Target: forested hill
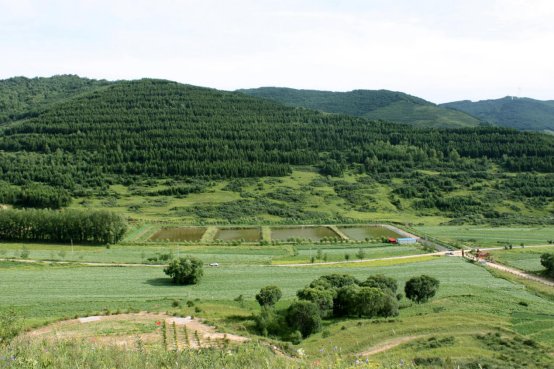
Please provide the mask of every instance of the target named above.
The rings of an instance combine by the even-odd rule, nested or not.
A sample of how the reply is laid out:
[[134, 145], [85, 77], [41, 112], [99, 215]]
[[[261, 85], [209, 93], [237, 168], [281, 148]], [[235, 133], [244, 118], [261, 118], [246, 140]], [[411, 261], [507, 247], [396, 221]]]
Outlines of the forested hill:
[[7, 122], [17, 120], [31, 115], [35, 115], [46, 108], [50, 104], [58, 102], [62, 100], [109, 84], [110, 82], [103, 80], [94, 80], [85, 78], [81, 78], [75, 75], [60, 75], [47, 78], [36, 78], [16, 77], [4, 80], [0, 80], [0, 125]]
[[288, 175], [294, 165], [319, 166], [322, 173], [339, 176], [346, 167], [360, 166], [360, 170], [375, 172], [403, 171], [409, 168], [471, 167], [472, 160], [492, 160], [511, 170], [554, 172], [554, 137], [494, 127], [457, 129], [416, 129], [408, 125], [369, 121], [351, 116], [328, 114], [306, 109], [293, 108], [274, 102], [245, 95], [157, 80], [120, 81], [92, 92], [83, 94], [54, 105], [43, 113], [5, 129], [0, 139], [0, 176], [11, 183], [43, 182], [71, 189], [77, 186], [100, 186], [108, 180], [117, 182], [133, 176], [167, 177], [178, 176], [244, 177]]
[[485, 100], [476, 102], [466, 101], [461, 101], [448, 103], [440, 105], [445, 107], [459, 110], [499, 126], [510, 127], [523, 130], [532, 130], [554, 134], [554, 101], [543, 101], [526, 98], [518, 98], [507, 97], [495, 100]]
[[446, 127], [453, 128], [482, 126], [488, 124], [465, 113], [436, 105], [420, 98], [403, 93], [384, 90], [356, 90], [348, 92], [337, 92], [306, 90], [299, 90], [287, 88], [266, 87], [262, 88], [237, 90], [248, 95], [277, 101], [290, 106], [307, 108], [332, 113], [346, 114], [368, 119], [381, 120], [411, 124], [416, 127]]

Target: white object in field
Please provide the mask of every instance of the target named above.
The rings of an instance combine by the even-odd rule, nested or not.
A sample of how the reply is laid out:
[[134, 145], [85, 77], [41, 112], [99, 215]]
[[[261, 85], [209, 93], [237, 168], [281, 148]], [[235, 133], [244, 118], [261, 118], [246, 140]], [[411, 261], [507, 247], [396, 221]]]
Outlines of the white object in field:
[[100, 321], [100, 316], [92, 316], [88, 317], [80, 318], [78, 320], [82, 323], [94, 322], [95, 321]]
[[211, 263], [210, 266], [219, 266], [219, 264], [217, 263]]

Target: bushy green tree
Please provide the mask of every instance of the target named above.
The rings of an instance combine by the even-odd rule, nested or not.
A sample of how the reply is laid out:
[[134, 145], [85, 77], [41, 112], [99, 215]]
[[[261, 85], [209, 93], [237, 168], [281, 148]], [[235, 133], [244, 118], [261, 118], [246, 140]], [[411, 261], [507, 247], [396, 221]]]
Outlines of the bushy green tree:
[[371, 287], [383, 289], [383, 290], [387, 288], [394, 293], [396, 293], [398, 286], [397, 282], [394, 278], [386, 276], [382, 274], [378, 274], [376, 275], [372, 275], [366, 279], [367, 280], [361, 283], [360, 282], [360, 286], [365, 287]]
[[333, 289], [325, 289], [321, 287], [314, 288], [310, 287], [307, 287], [303, 289], [298, 291], [297, 295], [300, 300], [310, 301], [316, 304], [319, 308], [322, 319], [331, 315], [333, 310], [333, 302], [337, 292]]
[[549, 275], [554, 276], [554, 253], [546, 253], [541, 255], [540, 262], [541, 260], [541, 265], [545, 267]]
[[274, 285], [270, 285], [263, 287], [260, 291], [255, 297], [261, 307], [265, 306], [272, 307], [279, 301], [282, 296], [282, 291], [278, 286]]
[[204, 273], [202, 260], [194, 257], [188, 256], [184, 256], [186, 257], [178, 259], [172, 261], [168, 266], [164, 268], [164, 273], [170, 276], [176, 284], [182, 285], [195, 284], [199, 283]]
[[386, 298], [385, 294], [380, 288], [366, 287], [359, 288], [354, 297], [353, 305], [353, 309], [349, 312], [350, 314], [355, 313], [360, 317], [364, 316], [371, 317], [377, 316], [384, 306], [385, 304]]
[[274, 334], [280, 331], [281, 323], [280, 318], [269, 306], [262, 306], [260, 314], [255, 316], [254, 319], [256, 325], [256, 329], [264, 336], [268, 336], [268, 334]]
[[352, 314], [356, 309], [356, 297], [358, 292], [360, 288], [357, 284], [351, 284], [337, 289], [337, 295], [334, 301], [333, 311], [334, 315], [338, 317], [345, 316]]
[[426, 275], [422, 275], [417, 277], [414, 277], [407, 281], [405, 287], [405, 291], [406, 297], [417, 303], [426, 302], [435, 295], [438, 290], [440, 283], [437, 279]]
[[310, 301], [297, 301], [290, 305], [287, 311], [286, 319], [289, 326], [301, 332], [304, 337], [306, 337], [313, 333], [319, 332], [322, 328], [322, 322], [319, 309], [317, 305]]

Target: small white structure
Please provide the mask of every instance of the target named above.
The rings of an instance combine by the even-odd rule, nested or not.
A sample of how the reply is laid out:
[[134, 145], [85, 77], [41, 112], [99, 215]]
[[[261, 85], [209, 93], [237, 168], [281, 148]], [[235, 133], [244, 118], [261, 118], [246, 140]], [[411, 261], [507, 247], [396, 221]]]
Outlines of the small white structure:
[[399, 238], [398, 240], [397, 238], [397, 243], [400, 244], [414, 244], [416, 243], [416, 239], [414, 238]]

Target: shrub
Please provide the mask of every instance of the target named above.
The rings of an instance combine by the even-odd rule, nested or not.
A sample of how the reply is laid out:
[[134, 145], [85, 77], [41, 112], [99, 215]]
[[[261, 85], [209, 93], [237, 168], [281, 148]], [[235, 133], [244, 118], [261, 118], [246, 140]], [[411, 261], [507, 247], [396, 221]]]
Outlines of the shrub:
[[280, 325], [279, 317], [275, 314], [271, 308], [267, 306], [263, 306], [259, 315], [255, 316], [254, 319], [256, 325], [256, 329], [264, 336], [266, 336], [269, 334], [274, 334], [279, 332], [281, 324]]
[[2, 338], [2, 341], [0, 341], [0, 345], [9, 343], [11, 339], [15, 337], [19, 333], [21, 329], [21, 321], [15, 309], [8, 309], [10, 310], [0, 312], [0, 338]]
[[310, 301], [316, 304], [318, 307], [322, 318], [328, 317], [332, 313], [333, 307], [333, 301], [336, 296], [336, 291], [333, 289], [324, 289], [320, 287], [317, 288], [307, 287], [303, 289], [298, 291], [297, 295], [300, 300]]
[[256, 299], [261, 306], [266, 306], [273, 307], [277, 301], [279, 301], [282, 296], [282, 291], [278, 286], [274, 285], [269, 285], [260, 289], [260, 293], [255, 296]]
[[397, 282], [394, 278], [390, 277], [380, 274], [376, 275], [373, 275], [367, 278], [367, 280], [361, 283], [360, 282], [360, 286], [365, 287], [370, 287], [379, 288], [383, 290], [387, 288], [394, 293], [396, 293], [398, 287]]
[[300, 344], [303, 338], [302, 333], [298, 330], [294, 332], [290, 335], [290, 341], [294, 344]]
[[540, 262], [541, 260], [541, 265], [545, 267], [549, 275], [554, 276], [554, 253], [546, 253], [541, 255]]
[[23, 259], [27, 259], [30, 255], [30, 251], [28, 249], [24, 244], [20, 253], [20, 257]]
[[383, 308], [385, 304], [386, 296], [384, 292], [380, 289], [371, 287], [361, 287], [357, 292], [354, 298], [354, 312], [360, 317], [365, 316], [372, 317], [377, 315]]
[[439, 287], [440, 283], [437, 279], [426, 275], [422, 275], [418, 277], [414, 277], [407, 281], [405, 287], [405, 291], [406, 297], [417, 303], [426, 302], [435, 295]]
[[182, 285], [195, 284], [199, 283], [204, 273], [203, 268], [203, 263], [200, 259], [189, 256], [184, 257], [177, 260], [173, 260], [168, 266], [164, 268], [164, 273], [170, 276], [176, 284]]
[[316, 333], [320, 331], [322, 327], [322, 323], [319, 310], [316, 304], [309, 301], [297, 301], [290, 305], [287, 311], [286, 319], [288, 324], [294, 329], [300, 331], [303, 337], [306, 337], [313, 333]]

